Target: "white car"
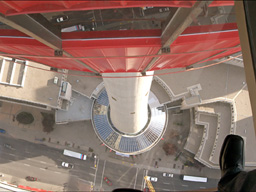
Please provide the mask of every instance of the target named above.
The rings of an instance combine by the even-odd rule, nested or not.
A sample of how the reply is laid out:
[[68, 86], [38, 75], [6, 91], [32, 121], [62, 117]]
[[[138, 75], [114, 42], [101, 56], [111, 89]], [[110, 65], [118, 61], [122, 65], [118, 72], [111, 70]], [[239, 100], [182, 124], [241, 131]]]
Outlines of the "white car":
[[71, 169], [75, 166], [74, 165], [66, 162], [62, 162], [61, 166], [62, 164], [62, 168], [63, 167]]
[[59, 23], [64, 22], [69, 20], [69, 17], [65, 15], [61, 15], [63, 16], [60, 16], [56, 18], [56, 22]]
[[157, 182], [158, 178], [156, 177], [154, 177], [148, 176], [148, 180], [155, 182]]
[[155, 7], [142, 7], [143, 10], [151, 9]]
[[163, 13], [161, 12], [166, 12], [170, 10], [169, 7], [164, 7], [166, 8], [161, 8], [160, 7], [159, 12]]
[[163, 173], [163, 177], [173, 177], [173, 174], [169, 173]]

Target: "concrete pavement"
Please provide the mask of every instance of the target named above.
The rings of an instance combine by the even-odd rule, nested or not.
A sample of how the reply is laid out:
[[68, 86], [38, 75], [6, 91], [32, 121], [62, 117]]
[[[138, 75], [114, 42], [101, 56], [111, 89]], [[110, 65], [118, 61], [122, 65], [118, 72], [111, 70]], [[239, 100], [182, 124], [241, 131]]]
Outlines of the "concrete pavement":
[[[104, 159], [118, 163], [132, 166], [136, 166], [140, 168], [145, 168], [154, 170], [169, 169], [169, 171], [176, 173], [181, 173], [183, 162], [179, 161], [174, 161], [175, 156], [166, 156], [162, 148], [163, 143], [171, 138], [169, 136], [173, 128], [180, 129], [180, 126], [175, 125], [175, 121], [179, 120], [178, 115], [169, 115], [169, 123], [163, 141], [160, 141], [158, 145], [151, 150], [143, 154], [128, 158], [117, 156], [102, 144], [96, 135], [92, 127], [91, 121], [85, 121], [53, 126], [54, 130], [48, 134], [42, 131], [43, 127], [41, 123], [42, 119], [41, 110], [24, 106], [8, 103], [3, 103], [0, 109], [0, 115], [1, 127], [7, 131], [7, 134], [14, 138], [21, 139], [36, 143], [42, 143], [56, 148], [63, 149], [68, 148], [75, 151], [80, 151], [90, 155], [89, 149], [91, 148], [95, 154], [99, 156], [100, 159]], [[22, 111], [31, 112], [36, 120], [30, 125], [24, 125], [20, 124], [16, 121], [13, 121], [13, 116]], [[159, 168], [154, 168], [154, 162], [161, 157], [159, 163]], [[40, 141], [38, 140], [45, 138], [45, 141]]]
[[[143, 154], [128, 158], [117, 156], [102, 144], [96, 135], [92, 127], [91, 121], [84, 121], [54, 126], [54, 130], [48, 134], [43, 132], [43, 127], [41, 123], [42, 119], [41, 110], [14, 104], [6, 103], [2, 103], [0, 110], [0, 114], [1, 128], [6, 129], [8, 135], [14, 138], [26, 140], [35, 143], [42, 143], [49, 146], [60, 149], [68, 148], [69, 149], [91, 155], [94, 153], [100, 158], [118, 164], [141, 169], [149, 169], [153, 171], [166, 171], [178, 174], [184, 174], [188, 173], [193, 175], [206, 176], [210, 173], [210, 177], [218, 179], [220, 176], [219, 170], [214, 170], [203, 167], [199, 169], [195, 167], [184, 167], [184, 163], [181, 159], [175, 160], [176, 155], [166, 156], [162, 148], [163, 143], [167, 141], [172, 141], [175, 139], [169, 135], [171, 135], [173, 131], [178, 131], [179, 135], [176, 144], [178, 151], [182, 150], [183, 140], [186, 136], [186, 130], [189, 130], [189, 125], [186, 125], [186, 118], [181, 118], [184, 114], [179, 116], [179, 115], [169, 111], [169, 123], [163, 140], [158, 143], [152, 150]], [[176, 96], [186, 91], [187, 87], [195, 84], [200, 83], [203, 89], [200, 93], [203, 100], [205, 100], [221, 96], [234, 97], [241, 100], [240, 96], [246, 97], [242, 93], [249, 95], [245, 91], [238, 95], [237, 91], [239, 91], [244, 80], [245, 77], [233, 78], [241, 74], [241, 70], [234, 67], [228, 67], [224, 66], [215, 67], [212, 69], [205, 69], [203, 73], [199, 71], [180, 74], [179, 75], [161, 76], [161, 77], [173, 90]], [[77, 82], [76, 76], [73, 83], [75, 88], [89, 96], [94, 89], [102, 80], [98, 79], [91, 85], [92, 80], [88, 78], [85, 85], [84, 83], [84, 78], [80, 78]], [[30, 125], [23, 125], [13, 120], [14, 115], [16, 115], [22, 111], [31, 112], [36, 120]], [[212, 83], [216, 81], [216, 76], [210, 75], [226, 70], [225, 74], [219, 76], [218, 82]], [[182, 126], [176, 125], [178, 121], [183, 121]], [[239, 110], [239, 114], [244, 114], [245, 109]], [[162, 95], [161, 89], [157, 89], [158, 95]], [[154, 167], [156, 160], [158, 163], [158, 168]], [[228, 83], [223, 76], [227, 76], [228, 72]], [[232, 85], [233, 80], [238, 82]], [[162, 99], [165, 103], [167, 97]], [[43, 139], [44, 137], [45, 141], [39, 141]], [[246, 116], [250, 117], [250, 113]], [[47, 112], [51, 111], [43, 111]]]
[[[199, 170], [192, 168], [184, 168], [182, 161], [174, 161], [175, 156], [165, 156], [164, 152], [162, 149], [162, 144], [167, 140], [160, 141], [160, 143], [150, 151], [132, 158], [121, 157], [116, 155], [104, 146], [102, 146], [100, 141], [95, 134], [90, 121], [85, 121], [60, 125], [55, 125], [54, 129], [55, 130], [48, 134], [43, 132], [43, 127], [41, 123], [42, 119], [41, 110], [24, 106], [8, 103], [2, 103], [2, 107], [0, 109], [0, 113], [1, 127], [7, 131], [6, 136], [18, 139], [20, 139], [40, 144], [44, 144], [54, 148], [63, 149], [67, 148], [75, 151], [82, 152], [88, 155], [92, 155], [92, 152], [88, 152], [90, 147], [98, 157], [112, 163], [118, 164], [121, 166], [130, 167], [133, 171], [132, 177], [136, 175], [137, 169], [142, 174], [139, 170], [149, 170], [162, 172], [167, 171], [176, 174], [186, 171], [194, 172]], [[24, 125], [20, 124], [16, 121], [13, 121], [13, 116], [22, 111], [31, 112], [36, 120], [30, 125]], [[96, 181], [95, 189], [100, 190], [102, 187], [102, 177], [98, 177], [101, 181]], [[170, 115], [169, 124], [171, 127], [175, 118]], [[137, 188], [141, 188], [141, 183], [139, 186], [140, 180], [137, 184], [132, 183], [128, 184], [132, 186], [136, 185]], [[166, 140], [171, 131], [170, 127], [166, 133]], [[158, 168], [153, 167], [156, 160], [158, 161]], [[46, 141], [39, 141], [43, 139], [44, 137]], [[161, 161], [157, 160], [161, 157]], [[108, 186], [104, 186], [104, 188], [108, 188]]]

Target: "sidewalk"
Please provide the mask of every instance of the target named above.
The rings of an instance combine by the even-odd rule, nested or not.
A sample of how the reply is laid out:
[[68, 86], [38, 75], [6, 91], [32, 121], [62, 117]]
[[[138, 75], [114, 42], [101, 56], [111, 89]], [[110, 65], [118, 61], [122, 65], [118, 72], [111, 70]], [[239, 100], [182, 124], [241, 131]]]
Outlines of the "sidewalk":
[[[140, 155], [128, 158], [119, 156], [112, 152], [105, 146], [101, 142], [95, 134], [91, 121], [85, 121], [53, 126], [54, 130], [48, 134], [43, 132], [42, 119], [40, 112], [48, 112], [38, 109], [4, 102], [0, 108], [0, 115], [1, 127], [7, 131], [6, 135], [17, 139], [21, 139], [36, 143], [44, 144], [54, 148], [63, 149], [67, 148], [68, 149], [83, 153], [89, 156], [93, 154], [97, 155], [98, 158], [113, 162], [127, 166], [134, 166], [140, 169], [146, 169], [163, 172], [170, 172], [178, 174], [194, 169], [184, 167], [182, 161], [174, 161], [175, 156], [166, 156], [162, 148], [162, 146], [165, 141], [161, 141], [151, 150]], [[17, 121], [13, 121], [13, 115], [17, 115], [20, 111], [26, 111], [32, 113], [35, 120], [32, 124], [28, 125], [19, 124]], [[169, 124], [164, 137], [167, 139], [170, 132], [172, 124], [171, 117], [169, 117]], [[154, 167], [156, 161], [158, 161], [158, 168]], [[161, 157], [161, 161], [157, 160]]]
[[[11, 175], [5, 174], [1, 177], [0, 178], [0, 183], [2, 184], [16, 188], [27, 190], [32, 191], [30, 190], [37, 191], [41, 191], [46, 190], [50, 192], [57, 191], [63, 191], [63, 188], [64, 187], [51, 184], [51, 185], [38, 181], [34, 182], [30, 182], [22, 179], [22, 185], [19, 184], [20, 178]], [[17, 189], [13, 191], [20, 191]], [[3, 186], [0, 190], [1, 192], [2, 190]]]

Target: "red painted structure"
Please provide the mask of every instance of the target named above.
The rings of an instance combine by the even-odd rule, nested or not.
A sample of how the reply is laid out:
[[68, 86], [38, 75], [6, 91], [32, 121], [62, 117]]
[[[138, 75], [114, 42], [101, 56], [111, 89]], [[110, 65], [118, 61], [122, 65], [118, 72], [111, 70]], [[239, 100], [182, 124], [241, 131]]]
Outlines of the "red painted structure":
[[31, 191], [38, 192], [52, 192], [54, 191], [43, 190], [45, 189], [34, 188], [27, 186], [19, 185], [18, 188]]
[[[69, 1], [35, 1], [24, 1], [16, 0], [11, 1], [9, 0], [7, 1], [0, 1], [0, 12], [5, 15], [9, 16], [10, 15], [28, 14], [35, 13], [57, 12], [66, 11], [90, 10], [99, 9], [117, 9], [121, 8], [153, 6], [154, 7], [192, 7], [197, 0], [162, 0], [157, 1], [145, 0], [119, 0], [121, 1], [113, 0], [99, 0]], [[211, 7], [217, 6], [221, 6], [234, 5], [234, 1], [231, 0], [223, 1], [216, 0], [211, 3]]]
[[[78, 32], [62, 33], [62, 49], [71, 54], [75, 58], [61, 57], [54, 57], [54, 50], [34, 39], [16, 30], [0, 29], [0, 52], [6, 53], [4, 55], [16, 58], [24, 58], [55, 67], [90, 72], [87, 68], [73, 59], [79, 59], [100, 73], [113, 72], [141, 72], [156, 54], [161, 47], [161, 30], [137, 30], [115, 31], [100, 31]], [[151, 68], [150, 70], [157, 70], [184, 67], [197, 63], [224, 57], [237, 52], [241, 51], [237, 27], [235, 23], [228, 23], [221, 25], [213, 25], [188, 27], [170, 46], [171, 50], [170, 54], [161, 55]], [[80, 10], [101, 9], [150, 6], [169, 7], [191, 7], [196, 1], [182, 1], [179, 0], [175, 1], [110, 1], [106, 3], [106, 1], [0, 1], [0, 12], [5, 15], [15, 15], [22, 14]], [[210, 6], [234, 5], [234, 1], [214, 1]]]

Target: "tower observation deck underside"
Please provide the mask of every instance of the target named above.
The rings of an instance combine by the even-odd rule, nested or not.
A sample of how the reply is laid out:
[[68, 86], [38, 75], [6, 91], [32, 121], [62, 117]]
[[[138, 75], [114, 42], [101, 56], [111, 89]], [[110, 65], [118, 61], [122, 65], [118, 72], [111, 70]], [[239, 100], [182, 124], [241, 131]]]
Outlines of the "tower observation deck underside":
[[[95, 130], [100, 139], [110, 148], [121, 153], [136, 154], [148, 150], [156, 144], [162, 136], [166, 126], [167, 114], [164, 106], [152, 106], [147, 98], [150, 88], [150, 80], [147, 84], [138, 82], [133, 79], [125, 81], [116, 80], [116, 85], [112, 84], [112, 80], [117, 74], [128, 79], [128, 73], [137, 73], [135, 77], [139, 75], [146, 79], [153, 76], [146, 73], [177, 68], [185, 68], [189, 70], [199, 64], [218, 59], [241, 52], [240, 41], [233, 6], [235, 1], [201, 0], [203, 1], [183, 0], [157, 1], [128, 1], [122, 0], [118, 1], [89, 0], [89, 1], [0, 1], [0, 52], [2, 56], [10, 57], [16, 59], [27, 60], [50, 66], [52, 71], [61, 69], [89, 72], [82, 75], [97, 78], [103, 78], [106, 91], [102, 90], [95, 101], [93, 111], [93, 122]], [[151, 115], [148, 122], [148, 104]]]
[[111, 122], [109, 111], [109, 102], [107, 93], [104, 87], [99, 94], [93, 105], [92, 118], [93, 126], [97, 135], [102, 142], [108, 147], [113, 150], [120, 153], [132, 155], [139, 154], [151, 149], [153, 147], [158, 143], [164, 134], [167, 123], [167, 115], [166, 107], [160, 104], [156, 96], [151, 92], [150, 92], [148, 101], [149, 115], [148, 121], [145, 127], [139, 132], [135, 134], [126, 134], [121, 132], [115, 128]]
[[[81, 71], [97, 74], [123, 72], [139, 72], [154, 71], [175, 68], [181, 68], [225, 57], [241, 51], [237, 27], [232, 9], [233, 1], [202, 1], [202, 7], [197, 6], [198, 2], [189, 0], [179, 1], [174, 0], [166, 1], [99, 1], [0, 1], [0, 49], [1, 55], [18, 59], [29, 60], [56, 68]], [[68, 20], [57, 23], [56, 19], [64, 15]], [[198, 17], [193, 14], [196, 9], [200, 9], [202, 13]], [[202, 11], [208, 5], [207, 14]], [[191, 13], [194, 19], [191, 21]]]

